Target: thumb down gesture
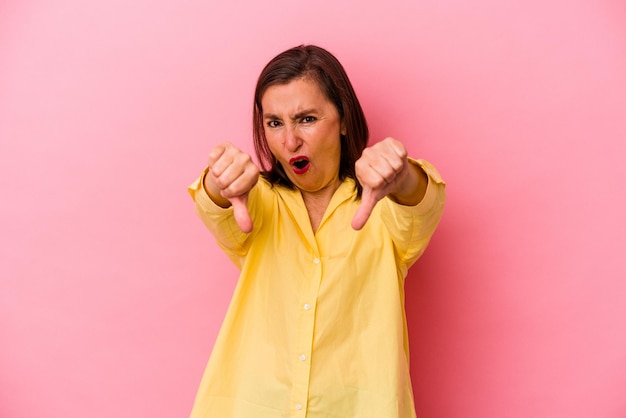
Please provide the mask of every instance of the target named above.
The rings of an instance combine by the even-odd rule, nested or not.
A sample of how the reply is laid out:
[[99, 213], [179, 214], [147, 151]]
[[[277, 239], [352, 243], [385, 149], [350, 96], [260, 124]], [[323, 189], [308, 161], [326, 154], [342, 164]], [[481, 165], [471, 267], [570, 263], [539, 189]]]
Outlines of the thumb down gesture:
[[204, 180], [204, 185], [211, 199], [219, 206], [226, 208], [232, 206], [234, 211], [234, 217], [239, 227], [243, 232], [248, 233], [252, 231], [253, 227], [252, 221], [247, 208], [247, 200], [249, 191], [256, 185], [259, 175], [259, 170], [252, 160], [250, 155], [240, 150], [232, 144], [225, 142], [214, 147], [209, 154], [208, 163], [209, 170]]
[[420, 202], [425, 191], [427, 180], [425, 173], [420, 169], [408, 163], [407, 150], [401, 142], [393, 138], [387, 138], [382, 141], [365, 149], [355, 164], [356, 176], [363, 188], [360, 204], [352, 220], [352, 229], [359, 230], [365, 225], [378, 201], [388, 195], [396, 202], [407, 205], [414, 205]]

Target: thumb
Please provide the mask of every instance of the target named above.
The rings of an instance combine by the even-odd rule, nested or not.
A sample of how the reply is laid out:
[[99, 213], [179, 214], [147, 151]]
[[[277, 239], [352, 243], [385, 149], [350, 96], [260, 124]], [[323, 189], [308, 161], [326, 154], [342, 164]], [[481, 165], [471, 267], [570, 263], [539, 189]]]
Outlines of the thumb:
[[354, 230], [359, 230], [363, 228], [370, 216], [376, 204], [379, 199], [375, 195], [372, 190], [368, 188], [364, 188], [360, 204], [352, 220], [351, 225]]
[[253, 224], [249, 213], [247, 207], [247, 194], [242, 196], [232, 197], [228, 199], [231, 203], [234, 211], [234, 216], [237, 223], [242, 232], [247, 233], [251, 232], [253, 228]]

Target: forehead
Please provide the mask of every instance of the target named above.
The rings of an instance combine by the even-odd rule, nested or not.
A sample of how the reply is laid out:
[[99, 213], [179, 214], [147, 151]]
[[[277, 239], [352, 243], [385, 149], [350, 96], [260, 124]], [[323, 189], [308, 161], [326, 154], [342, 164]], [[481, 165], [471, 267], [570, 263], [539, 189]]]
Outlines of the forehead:
[[284, 84], [276, 84], [267, 88], [261, 98], [261, 103], [264, 113], [290, 112], [300, 110], [307, 108], [320, 108], [330, 106], [334, 108], [333, 104], [328, 100], [320, 87], [318, 82], [310, 78], [299, 78]]

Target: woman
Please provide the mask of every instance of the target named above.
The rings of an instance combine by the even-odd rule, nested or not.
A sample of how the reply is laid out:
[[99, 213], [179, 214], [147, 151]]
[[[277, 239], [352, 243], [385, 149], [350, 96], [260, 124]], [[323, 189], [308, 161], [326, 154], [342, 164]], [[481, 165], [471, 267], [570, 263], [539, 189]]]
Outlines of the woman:
[[408, 269], [424, 251], [440, 219], [445, 200], [445, 185], [436, 170], [425, 161], [409, 159], [402, 143], [390, 137], [366, 149], [368, 130], [363, 112], [344, 69], [334, 56], [317, 46], [300, 46], [283, 52], [268, 63], [258, 79], [254, 104], [254, 144], [261, 172], [249, 156], [227, 142], [216, 146], [209, 154], [208, 167], [190, 189], [198, 213], [222, 249], [241, 270], [239, 281], [196, 397], [191, 417], [244, 418], [310, 417], [375, 418], [415, 417], [408, 361], [408, 339], [404, 308], [404, 280]]

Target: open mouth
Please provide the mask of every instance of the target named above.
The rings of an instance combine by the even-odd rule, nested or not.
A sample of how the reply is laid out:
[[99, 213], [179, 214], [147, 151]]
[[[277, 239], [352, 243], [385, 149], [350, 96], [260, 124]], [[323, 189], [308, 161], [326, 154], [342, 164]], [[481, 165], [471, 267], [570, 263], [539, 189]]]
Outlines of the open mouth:
[[302, 174], [308, 171], [308, 170], [310, 166], [310, 162], [308, 158], [303, 156], [299, 156], [291, 159], [290, 162], [294, 172], [297, 174]]

